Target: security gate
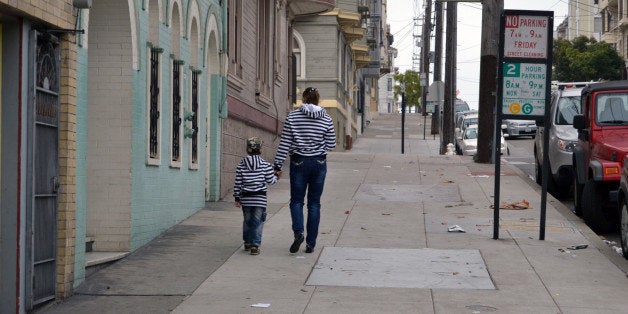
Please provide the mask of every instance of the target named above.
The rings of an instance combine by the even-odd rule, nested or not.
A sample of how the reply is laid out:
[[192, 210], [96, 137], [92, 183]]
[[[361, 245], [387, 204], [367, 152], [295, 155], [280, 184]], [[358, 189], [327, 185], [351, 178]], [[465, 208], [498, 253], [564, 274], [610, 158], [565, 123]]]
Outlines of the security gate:
[[57, 38], [49, 34], [33, 31], [30, 38], [29, 73], [29, 83], [28, 114], [29, 118], [28, 129], [27, 201], [26, 284], [26, 308], [29, 309], [38, 304], [55, 298], [56, 284], [57, 199], [59, 186], [58, 137], [59, 111], [59, 78], [60, 50]]

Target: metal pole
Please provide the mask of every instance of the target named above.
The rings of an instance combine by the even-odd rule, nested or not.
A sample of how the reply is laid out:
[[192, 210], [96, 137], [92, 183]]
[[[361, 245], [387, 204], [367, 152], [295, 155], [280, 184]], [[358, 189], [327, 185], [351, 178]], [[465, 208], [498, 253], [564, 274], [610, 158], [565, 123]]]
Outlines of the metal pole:
[[403, 88], [402, 93], [402, 104], [401, 102], [402, 107], [401, 126], [401, 154], [404, 154], [404, 149], [405, 145], [404, 140], [405, 142], [405, 111], [406, 107], [405, 94], [405, 88]]
[[422, 88], [422, 114], [424, 118], [423, 139], [426, 140], [426, 120], [427, 112], [426, 108], [427, 100], [427, 88], [429, 85], [429, 56], [431, 36], [431, 16], [432, 0], [427, 0], [426, 5], [424, 17], [422, 45], [422, 52], [421, 57], [422, 61], [421, 68], [421, 72], [425, 74], [425, 84]]

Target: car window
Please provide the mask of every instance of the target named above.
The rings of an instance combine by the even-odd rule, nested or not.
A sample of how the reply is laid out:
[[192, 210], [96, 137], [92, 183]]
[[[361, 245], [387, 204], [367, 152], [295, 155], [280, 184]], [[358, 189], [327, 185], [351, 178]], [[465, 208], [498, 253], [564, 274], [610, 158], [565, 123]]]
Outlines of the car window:
[[581, 113], [581, 109], [580, 96], [574, 96], [570, 97], [563, 97], [558, 100], [555, 122], [556, 125], [572, 125], [574, 116]]
[[474, 124], [478, 124], [478, 118], [476, 117], [472, 118], [470, 118], [464, 119], [463, 124], [463, 128], [465, 128], [470, 125]]
[[601, 93], [596, 96], [596, 122], [605, 125], [619, 125], [628, 124], [628, 93]]
[[476, 139], [477, 137], [477, 128], [468, 128], [465, 130], [464, 137], [466, 139]]
[[455, 112], [464, 111], [469, 111], [470, 108], [466, 102], [457, 102], [459, 103], [455, 103]]

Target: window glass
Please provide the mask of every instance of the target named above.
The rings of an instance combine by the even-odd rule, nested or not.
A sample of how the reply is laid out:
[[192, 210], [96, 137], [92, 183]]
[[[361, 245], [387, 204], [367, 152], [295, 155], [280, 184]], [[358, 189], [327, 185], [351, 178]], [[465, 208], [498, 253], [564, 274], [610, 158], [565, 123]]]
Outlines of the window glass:
[[621, 125], [628, 124], [628, 93], [601, 93], [596, 96], [596, 122], [602, 125]]
[[555, 124], [560, 125], [572, 125], [574, 116], [581, 113], [581, 105], [579, 96], [574, 96], [572, 97], [561, 97], [558, 102], [555, 120]]

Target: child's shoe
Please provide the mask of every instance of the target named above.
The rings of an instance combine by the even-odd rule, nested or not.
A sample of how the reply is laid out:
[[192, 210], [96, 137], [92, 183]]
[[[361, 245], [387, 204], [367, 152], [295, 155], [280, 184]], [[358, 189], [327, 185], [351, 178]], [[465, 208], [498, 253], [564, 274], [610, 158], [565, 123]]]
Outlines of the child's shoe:
[[252, 246], [251, 244], [245, 243], [244, 244], [244, 250], [246, 251], [250, 251]]
[[250, 254], [253, 255], [258, 255], [260, 254], [260, 250], [259, 247], [251, 246], [250, 250]]

